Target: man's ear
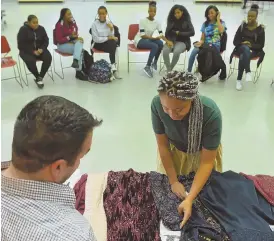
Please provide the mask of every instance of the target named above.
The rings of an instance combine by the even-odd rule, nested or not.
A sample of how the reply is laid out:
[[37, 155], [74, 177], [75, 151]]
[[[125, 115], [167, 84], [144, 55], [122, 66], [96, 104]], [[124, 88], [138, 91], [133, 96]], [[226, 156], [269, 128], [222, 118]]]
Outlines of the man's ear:
[[56, 161], [50, 165], [50, 170], [51, 176], [54, 182], [58, 182], [63, 172], [63, 171], [67, 166], [67, 161], [66, 161], [62, 159]]

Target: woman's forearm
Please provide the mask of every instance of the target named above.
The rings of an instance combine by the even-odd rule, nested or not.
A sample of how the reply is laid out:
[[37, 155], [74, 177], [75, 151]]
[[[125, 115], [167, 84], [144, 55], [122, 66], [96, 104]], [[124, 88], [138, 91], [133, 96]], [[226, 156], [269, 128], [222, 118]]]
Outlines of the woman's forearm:
[[177, 173], [176, 173], [172, 159], [172, 156], [170, 150], [168, 148], [164, 148], [162, 151], [160, 147], [159, 153], [161, 158], [162, 163], [164, 167], [169, 180], [170, 185], [171, 185], [179, 180], [177, 178]]
[[188, 199], [192, 201], [195, 199], [202, 189], [206, 183], [214, 167], [214, 163], [216, 158], [217, 152], [217, 150], [212, 150], [214, 151], [208, 150], [204, 150], [203, 148], [201, 155], [200, 165], [197, 171], [192, 184], [191, 189], [187, 198]]
[[224, 31], [224, 27], [221, 22], [222, 21], [217, 21], [217, 25], [218, 27], [219, 33], [223, 33]]

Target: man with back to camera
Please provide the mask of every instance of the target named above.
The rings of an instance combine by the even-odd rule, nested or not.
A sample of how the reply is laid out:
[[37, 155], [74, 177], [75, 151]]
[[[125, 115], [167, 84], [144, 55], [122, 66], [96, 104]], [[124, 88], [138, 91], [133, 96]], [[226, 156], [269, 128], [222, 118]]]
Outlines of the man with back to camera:
[[2, 202], [1, 218], [2, 223], [1, 228], [2, 240], [9, 241], [17, 241], [21, 240], [36, 241], [96, 241], [91, 227], [88, 222], [75, 208], [75, 196], [73, 190], [68, 186], [63, 184], [73, 173], [78, 168], [81, 159], [87, 154], [91, 147], [93, 131], [95, 127], [100, 126], [102, 122], [93, 117], [88, 111], [74, 103], [62, 97], [48, 95], [36, 98], [24, 107], [17, 118], [14, 128], [14, 132], [12, 146], [12, 158], [10, 166], [2, 173], [1, 200]]

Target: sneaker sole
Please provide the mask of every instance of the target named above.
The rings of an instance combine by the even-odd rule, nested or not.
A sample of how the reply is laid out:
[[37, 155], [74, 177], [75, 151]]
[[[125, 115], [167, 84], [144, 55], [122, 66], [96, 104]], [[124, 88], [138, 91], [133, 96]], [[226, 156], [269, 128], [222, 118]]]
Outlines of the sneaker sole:
[[149, 75], [149, 73], [145, 70], [143, 70], [146, 75], [150, 78], [153, 78], [153, 75]]

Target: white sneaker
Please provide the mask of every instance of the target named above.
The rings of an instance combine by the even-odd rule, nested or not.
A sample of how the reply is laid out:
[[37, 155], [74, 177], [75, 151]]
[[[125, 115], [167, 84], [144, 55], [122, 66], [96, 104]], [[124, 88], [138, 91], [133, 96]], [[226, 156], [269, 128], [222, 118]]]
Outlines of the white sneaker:
[[252, 76], [251, 72], [247, 72], [249, 73], [246, 73], [245, 78], [246, 83], [247, 82], [251, 82], [252, 80]]
[[239, 92], [240, 91], [243, 89], [242, 82], [241, 80], [237, 80], [236, 84], [236, 88]]

